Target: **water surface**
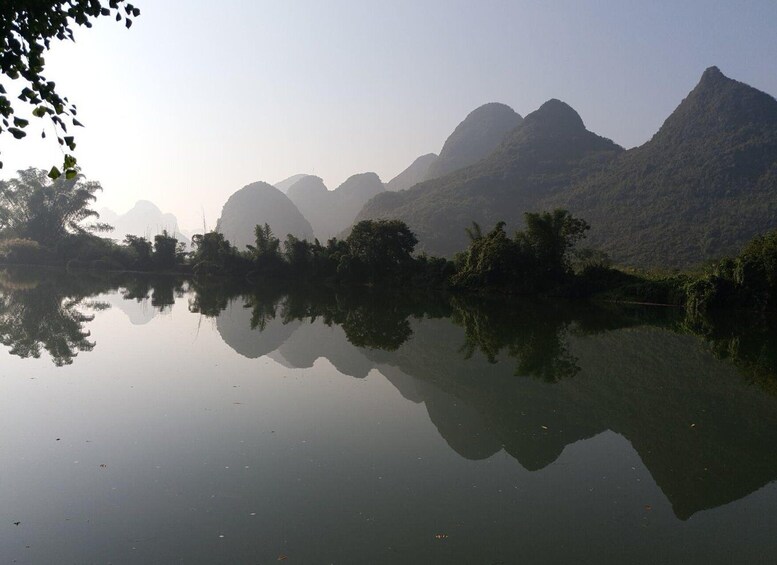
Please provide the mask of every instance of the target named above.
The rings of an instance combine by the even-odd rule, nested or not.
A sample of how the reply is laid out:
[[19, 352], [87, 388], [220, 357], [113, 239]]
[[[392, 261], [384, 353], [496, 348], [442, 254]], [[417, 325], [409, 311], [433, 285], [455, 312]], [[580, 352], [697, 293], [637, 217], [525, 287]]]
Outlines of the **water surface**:
[[0, 556], [4, 563], [412, 563], [581, 563], [620, 562], [681, 563], [774, 562], [777, 558], [777, 407], [773, 335], [763, 323], [688, 318], [674, 310], [439, 297], [279, 289], [233, 283], [16, 271], [0, 276]]

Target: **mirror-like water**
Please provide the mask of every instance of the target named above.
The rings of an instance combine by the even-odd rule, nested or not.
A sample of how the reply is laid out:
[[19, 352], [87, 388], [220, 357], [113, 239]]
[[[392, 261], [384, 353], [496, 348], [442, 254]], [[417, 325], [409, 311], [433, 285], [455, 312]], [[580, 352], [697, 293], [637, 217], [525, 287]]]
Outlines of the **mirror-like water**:
[[674, 310], [366, 293], [354, 295], [234, 287], [221, 281], [189, 283], [168, 278], [144, 279], [17, 271], [0, 275], [0, 554], [3, 563], [382, 563], [601, 563], [759, 563], [777, 560], [777, 358], [773, 333], [760, 321], [690, 320]]

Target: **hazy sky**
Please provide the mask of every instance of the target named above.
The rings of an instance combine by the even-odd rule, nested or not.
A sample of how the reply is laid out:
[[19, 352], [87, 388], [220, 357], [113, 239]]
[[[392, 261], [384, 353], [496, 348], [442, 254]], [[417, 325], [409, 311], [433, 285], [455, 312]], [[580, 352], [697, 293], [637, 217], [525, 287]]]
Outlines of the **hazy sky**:
[[[143, 13], [130, 30], [110, 20], [76, 32], [77, 44], [58, 43], [47, 57], [48, 77], [79, 106], [79, 118], [88, 127], [77, 132], [77, 156], [85, 174], [105, 188], [98, 204], [123, 212], [139, 199], [148, 199], [178, 216], [182, 227], [201, 227], [203, 211], [212, 228], [228, 195], [258, 179], [273, 183], [298, 172], [319, 174], [331, 189], [356, 172], [375, 171], [387, 182], [420, 154], [438, 152], [449, 132], [474, 108], [491, 100], [506, 103], [525, 116], [551, 97], [566, 101], [580, 113], [588, 128], [629, 148], [647, 141], [710, 65], [718, 65], [725, 74], [775, 95], [777, 90], [777, 11], [776, 1], [535, 1], [384, 1], [136, 0]], [[39, 141], [40, 120], [23, 143], [3, 134], [0, 141], [5, 167], [0, 174], [5, 179], [17, 169], [32, 165], [48, 168], [62, 159], [53, 140]]]

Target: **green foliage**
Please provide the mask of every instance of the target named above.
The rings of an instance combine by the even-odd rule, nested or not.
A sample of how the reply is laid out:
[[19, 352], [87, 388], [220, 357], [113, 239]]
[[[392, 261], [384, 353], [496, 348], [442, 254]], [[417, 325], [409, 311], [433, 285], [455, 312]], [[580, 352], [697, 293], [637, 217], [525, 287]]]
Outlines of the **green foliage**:
[[52, 181], [43, 170], [31, 168], [18, 172], [18, 177], [7, 181], [0, 181], [0, 233], [5, 237], [14, 237], [31, 239], [44, 246], [55, 244], [69, 234], [84, 233], [95, 228], [84, 225], [84, 221], [90, 218], [99, 218], [99, 214], [90, 207], [96, 198], [95, 193], [101, 190], [100, 183], [92, 181], [86, 182], [81, 174], [71, 179], [61, 178]]
[[255, 228], [255, 246], [248, 246], [249, 252], [255, 273], [265, 276], [282, 276], [284, 270], [283, 257], [281, 251], [281, 240], [275, 236], [269, 224], [265, 223], [263, 227], [258, 225]]
[[[123, 19], [127, 28], [140, 13], [139, 9], [124, 0], [77, 0], [4, 0], [0, 5], [0, 73], [17, 82], [20, 89], [16, 98], [31, 107], [31, 116], [37, 118], [49, 118], [56, 131], [58, 143], [74, 152], [76, 146], [74, 136], [68, 133], [68, 126], [75, 127], [83, 125], [77, 120], [77, 107], [57, 91], [56, 84], [44, 77], [45, 66], [44, 53], [50, 49], [52, 40], [75, 40], [74, 31], [75, 26], [92, 27], [92, 21], [100, 17], [114, 17], [118, 22]], [[0, 134], [7, 132], [17, 139], [25, 138], [30, 121], [17, 115], [18, 106], [0, 84]], [[63, 168], [67, 181], [76, 178], [76, 159], [70, 153], [64, 156]], [[58, 179], [62, 173], [54, 166], [48, 175], [53, 179]]]
[[174, 269], [179, 262], [178, 254], [179, 250], [178, 245], [178, 240], [163, 229], [163, 232], [155, 236], [153, 246], [154, 250], [152, 258], [154, 265], [159, 269], [165, 270]]
[[626, 152], [607, 167], [574, 186], [564, 195], [565, 205], [592, 222], [591, 241], [621, 263], [652, 269], [686, 268], [737, 253], [748, 240], [773, 228], [777, 203], [777, 101], [767, 94], [724, 76], [715, 67], [707, 70], [699, 83], [668, 118], [649, 142]]
[[356, 224], [346, 240], [349, 250], [349, 254], [351, 263], [348, 267], [349, 275], [363, 268], [369, 283], [374, 283], [400, 276], [405, 273], [412, 260], [412, 253], [418, 240], [405, 223], [397, 220], [364, 220]]
[[145, 238], [127, 234], [124, 240], [124, 244], [128, 247], [130, 251], [136, 255], [136, 257], [134, 261], [136, 268], [143, 270], [149, 268], [152, 263], [152, 243]]
[[247, 270], [249, 260], [240, 255], [223, 234], [216, 232], [209, 232], [204, 234], [197, 234], [192, 237], [192, 242], [194, 249], [191, 259], [191, 264], [196, 274], [235, 274], [242, 269]]
[[527, 247], [531, 249], [538, 265], [546, 270], [545, 276], [552, 278], [559, 277], [569, 273], [571, 269], [569, 252], [580, 240], [584, 239], [590, 227], [585, 220], [573, 217], [567, 210], [557, 209], [551, 212], [533, 213], [525, 213], [525, 230], [517, 235], [516, 239], [523, 239]]
[[41, 247], [39, 243], [34, 240], [15, 238], [4, 240], [0, 243], [0, 255], [5, 263], [16, 264], [28, 264], [30, 265], [39, 264], [47, 259], [47, 253], [45, 249]]
[[508, 237], [504, 230], [505, 222], [499, 222], [491, 232], [483, 236], [478, 224], [473, 224], [473, 228], [467, 232], [471, 240], [469, 248], [457, 257], [458, 271], [452, 281], [455, 287], [473, 289], [497, 289], [509, 292], [530, 293], [558, 288], [568, 280], [572, 274], [570, 252], [584, 236], [589, 227], [585, 221], [574, 217], [566, 211], [561, 209], [550, 212], [525, 214], [526, 229], [516, 233], [514, 238]]
[[257, 225], [255, 228], [255, 245], [252, 250], [254, 255], [257, 259], [264, 258], [270, 258], [279, 257], [280, 253], [280, 241], [273, 233], [269, 225], [266, 223], [262, 226]]
[[687, 308], [690, 312], [699, 313], [715, 308], [727, 307], [742, 308], [758, 311], [772, 311], [777, 309], [777, 229], [763, 236], [758, 236], [748, 243], [736, 258], [723, 260], [713, 265], [704, 275], [688, 284], [687, 290], [688, 296]]
[[572, 268], [577, 273], [593, 269], [606, 269], [612, 266], [612, 261], [608, 254], [600, 250], [591, 248], [575, 248], [572, 254]]

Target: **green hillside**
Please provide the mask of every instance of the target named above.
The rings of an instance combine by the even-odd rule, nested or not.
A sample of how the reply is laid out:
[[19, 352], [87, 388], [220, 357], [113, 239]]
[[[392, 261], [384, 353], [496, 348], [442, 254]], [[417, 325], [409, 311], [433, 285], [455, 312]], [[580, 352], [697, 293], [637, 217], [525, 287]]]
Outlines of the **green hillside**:
[[736, 254], [748, 240], [777, 226], [777, 101], [767, 94], [724, 76], [715, 66], [705, 71], [700, 82], [665, 122], [657, 134], [647, 143], [626, 153], [607, 170], [576, 186], [565, 204], [592, 224], [591, 241], [622, 262], [649, 267], [687, 267], [705, 260]]
[[488, 229], [499, 221], [506, 221], [509, 228], [521, 228], [523, 213], [563, 207], [592, 224], [589, 243], [608, 251], [617, 262], [645, 267], [689, 267], [709, 259], [736, 252], [755, 235], [777, 227], [777, 101], [769, 95], [726, 77], [713, 66], [648, 143], [628, 151], [586, 130], [578, 114], [564, 103], [553, 99], [525, 118], [490, 157], [472, 166], [399, 193], [382, 194], [368, 202], [357, 218], [401, 218], [419, 235], [420, 247], [431, 253], [449, 256], [467, 245], [464, 229], [474, 220]]
[[424, 182], [406, 191], [381, 194], [369, 201], [357, 218], [399, 218], [405, 221], [418, 236], [423, 250], [433, 254], [450, 255], [464, 248], [468, 241], [464, 229], [474, 220], [487, 227], [503, 219], [511, 227], [520, 227], [524, 211], [537, 209], [537, 202], [554, 196], [561, 191], [566, 191], [571, 183], [600, 169], [623, 150], [616, 144], [587, 130], [578, 114], [566, 104], [557, 100], [549, 100], [539, 109], [525, 118], [508, 136], [501, 146], [486, 160], [442, 178]]

